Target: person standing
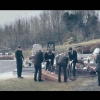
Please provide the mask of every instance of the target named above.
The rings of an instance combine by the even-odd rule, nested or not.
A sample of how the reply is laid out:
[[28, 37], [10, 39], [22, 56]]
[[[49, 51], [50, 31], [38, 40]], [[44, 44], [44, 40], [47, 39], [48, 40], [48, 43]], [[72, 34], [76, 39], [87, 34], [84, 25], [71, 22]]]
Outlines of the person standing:
[[22, 51], [22, 47], [23, 46], [19, 45], [15, 53], [16, 62], [17, 66], [17, 74], [18, 78], [24, 78], [21, 76], [22, 72], [22, 66], [24, 58], [23, 55]]
[[37, 74], [39, 70], [38, 78], [38, 81], [41, 82], [42, 81], [41, 77], [42, 75], [41, 76], [42, 72], [42, 67], [41, 63], [43, 62], [43, 53], [40, 49], [39, 51], [37, 51], [34, 57], [34, 64], [35, 70], [34, 77], [34, 81], [37, 81]]
[[66, 53], [61, 55], [60, 55], [57, 63], [59, 71], [58, 69], [58, 81], [60, 84], [61, 80], [61, 66], [63, 68], [64, 76], [64, 82], [67, 82], [67, 77], [66, 70], [68, 62], [68, 58]]
[[[54, 71], [52, 70], [53, 68], [54, 60], [55, 56], [53, 52], [51, 51], [53, 50], [47, 49], [49, 50], [45, 53], [44, 57], [46, 62], [46, 71], [48, 69], [50, 71]], [[49, 68], [49, 64], [51, 63], [51, 68]], [[50, 58], [50, 62], [49, 60]]]
[[100, 86], [100, 50], [96, 57], [95, 62], [97, 63], [96, 67], [96, 71], [98, 74], [98, 86]]
[[75, 67], [77, 62], [78, 62], [77, 57], [77, 52], [76, 51], [71, 48], [73, 47], [70, 47], [69, 49], [68, 56], [69, 54], [70, 65], [73, 66], [73, 75], [74, 79], [76, 75], [76, 71]]

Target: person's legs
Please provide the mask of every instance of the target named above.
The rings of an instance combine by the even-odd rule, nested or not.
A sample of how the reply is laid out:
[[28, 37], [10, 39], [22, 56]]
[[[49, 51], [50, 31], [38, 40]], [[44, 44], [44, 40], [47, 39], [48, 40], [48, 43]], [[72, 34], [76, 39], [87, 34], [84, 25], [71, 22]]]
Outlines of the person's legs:
[[21, 77], [21, 62], [19, 61], [17, 61], [17, 74], [18, 78]]
[[38, 80], [39, 81], [41, 81], [41, 78], [42, 74], [41, 76], [42, 72], [41, 66], [39, 66], [38, 71], [39, 69]]
[[23, 68], [22, 63], [21, 61], [20, 70], [20, 74], [22, 78], [22, 66]]
[[73, 63], [73, 74], [74, 78], [76, 74], [76, 68], [75, 70], [76, 63]]
[[58, 82], [61, 82], [61, 65], [58, 65]]
[[37, 81], [37, 78], [38, 66], [35, 66], [35, 70], [34, 77], [34, 81]]
[[55, 61], [51, 60], [51, 72], [54, 72], [54, 68], [53, 63]]
[[100, 86], [100, 72], [98, 72], [98, 86]]
[[67, 82], [67, 79], [66, 68], [67, 67], [63, 66], [64, 78], [64, 82]]
[[46, 65], [46, 71], [48, 68], [49, 62], [47, 60]]
[[20, 77], [19, 70], [19, 65], [17, 63], [17, 77]]
[[21, 64], [19, 67], [19, 77], [21, 77]]
[[70, 78], [72, 75], [72, 63], [71, 65], [69, 64], [68, 68], [69, 66], [68, 70], [68, 74]]

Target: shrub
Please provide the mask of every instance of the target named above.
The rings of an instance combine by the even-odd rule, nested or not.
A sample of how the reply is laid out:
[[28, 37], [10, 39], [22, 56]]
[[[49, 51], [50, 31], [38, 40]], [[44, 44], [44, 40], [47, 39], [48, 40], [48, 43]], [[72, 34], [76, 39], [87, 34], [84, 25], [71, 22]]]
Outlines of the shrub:
[[68, 45], [69, 43], [70, 42], [66, 42], [62, 45]]

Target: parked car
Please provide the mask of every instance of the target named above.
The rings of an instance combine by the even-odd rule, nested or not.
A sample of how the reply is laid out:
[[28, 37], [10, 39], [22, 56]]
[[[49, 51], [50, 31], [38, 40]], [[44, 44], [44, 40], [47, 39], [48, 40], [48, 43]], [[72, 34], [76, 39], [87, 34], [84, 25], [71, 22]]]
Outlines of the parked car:
[[14, 55], [13, 55], [10, 53], [5, 53], [5, 55], [2, 55], [2, 53], [0, 53], [0, 60], [14, 60]]

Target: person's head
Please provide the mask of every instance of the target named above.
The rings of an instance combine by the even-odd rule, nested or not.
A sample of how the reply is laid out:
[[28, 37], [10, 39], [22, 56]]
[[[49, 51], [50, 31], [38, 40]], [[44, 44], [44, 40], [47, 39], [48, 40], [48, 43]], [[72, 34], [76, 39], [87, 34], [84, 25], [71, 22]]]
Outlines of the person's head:
[[22, 50], [22, 46], [20, 45], [18, 45], [17, 49], [20, 50]]
[[72, 47], [70, 47], [69, 50], [69, 52], [72, 52]]
[[44, 52], [41, 50], [39, 50], [39, 52]]
[[50, 49], [48, 49], [48, 53], [52, 54], [50, 53], [52, 53], [52, 50]]

